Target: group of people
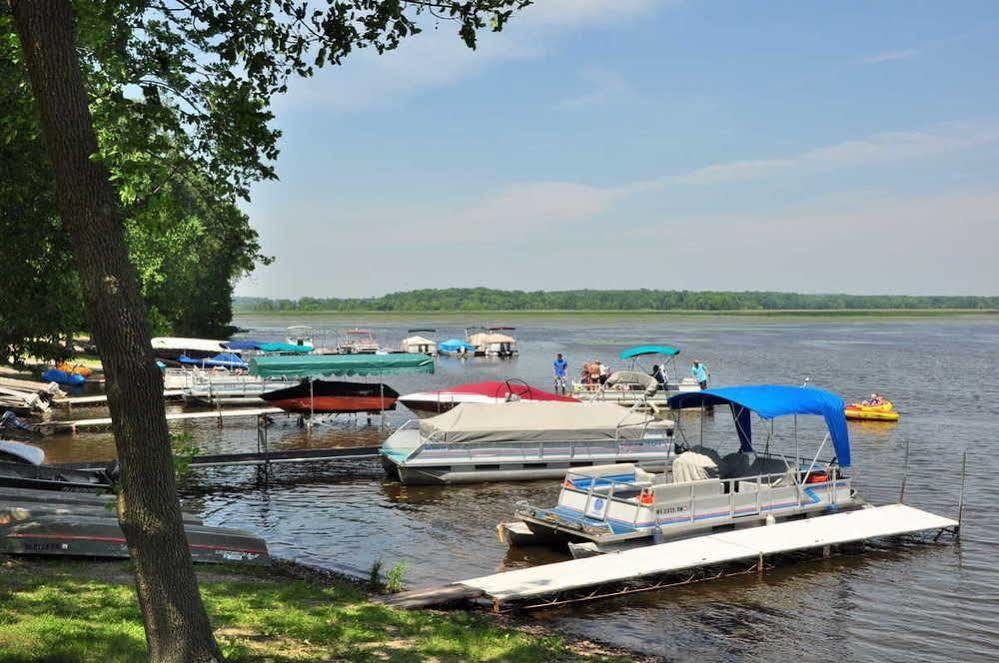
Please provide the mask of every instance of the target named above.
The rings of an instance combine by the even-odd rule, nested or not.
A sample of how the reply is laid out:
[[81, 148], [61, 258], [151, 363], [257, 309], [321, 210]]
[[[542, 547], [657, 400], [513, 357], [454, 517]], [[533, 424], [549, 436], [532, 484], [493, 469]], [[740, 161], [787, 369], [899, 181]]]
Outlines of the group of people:
[[[584, 385], [604, 385], [610, 376], [610, 368], [598, 360], [582, 364], [580, 376], [580, 382]], [[568, 362], [562, 353], [558, 353], [553, 363], [555, 393], [565, 395], [569, 387], [567, 379], [568, 373]], [[689, 374], [698, 382], [701, 389], [707, 389], [710, 376], [707, 365], [700, 361], [693, 361]], [[667, 387], [669, 378], [665, 364], [661, 365], [653, 365], [651, 374], [659, 383], [665, 391]]]
[[885, 404], [886, 400], [882, 395], [873, 392], [869, 398], [862, 401], [862, 405], [872, 407], [881, 406]]

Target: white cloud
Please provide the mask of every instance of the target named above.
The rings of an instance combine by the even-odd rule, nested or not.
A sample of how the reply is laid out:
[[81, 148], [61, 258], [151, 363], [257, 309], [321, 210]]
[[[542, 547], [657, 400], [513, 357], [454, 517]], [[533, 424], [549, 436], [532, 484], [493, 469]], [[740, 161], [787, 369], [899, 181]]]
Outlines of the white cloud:
[[669, 0], [541, 0], [512, 16], [501, 33], [480, 32], [476, 51], [469, 50], [457, 35], [457, 24], [450, 21], [424, 22], [422, 33], [405, 39], [396, 50], [380, 55], [371, 50], [354, 53], [343, 66], [323, 69], [310, 81], [294, 81], [288, 93], [276, 99], [275, 106], [280, 111], [292, 108], [320, 108], [344, 111], [357, 111], [372, 108], [383, 108], [422, 91], [445, 87], [474, 76], [486, 68], [504, 62], [542, 57], [553, 48], [557, 48], [559, 37], [570, 30], [619, 25], [646, 15], [667, 4]]
[[870, 63], [881, 63], [893, 61], [906, 60], [910, 59], [918, 55], [919, 51], [915, 49], [906, 49], [902, 50], [889, 51], [862, 58], [861, 62]]

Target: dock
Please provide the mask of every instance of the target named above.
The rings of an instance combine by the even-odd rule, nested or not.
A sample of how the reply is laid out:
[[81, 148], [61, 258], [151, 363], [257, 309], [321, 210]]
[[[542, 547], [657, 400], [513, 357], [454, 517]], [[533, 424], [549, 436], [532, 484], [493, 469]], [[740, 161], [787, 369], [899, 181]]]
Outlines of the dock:
[[[460, 581], [441, 587], [404, 592], [385, 598], [386, 603], [405, 608], [418, 608], [465, 600], [490, 599], [496, 611], [505, 603], [534, 602], [524, 608], [537, 608], [618, 595], [638, 590], [621, 589], [620, 584], [684, 574], [693, 579], [693, 572], [739, 563], [751, 563], [750, 569], [763, 573], [766, 557], [808, 550], [820, 550], [827, 554], [833, 547], [864, 542], [875, 539], [949, 530], [957, 534], [959, 525], [957, 521], [901, 504], [893, 504], [763, 526], [741, 529], [584, 558], [511, 571]], [[652, 590], [686, 582], [653, 583]]]
[[[242, 452], [221, 454], [207, 454], [193, 456], [188, 465], [193, 468], [221, 466], [248, 465], [259, 465], [271, 463], [290, 463], [331, 460], [366, 460], [378, 458], [381, 447], [331, 447], [329, 448], [294, 449], [271, 451]], [[102, 469], [112, 462], [111, 460], [99, 461], [58, 463], [53, 466], [71, 469]]]
[[[167, 412], [166, 417], [168, 422], [184, 420], [215, 419], [221, 423], [223, 419], [241, 417], [258, 417], [262, 415], [279, 414], [285, 412], [278, 408], [267, 407], [269, 408], [243, 408], [239, 409], [191, 412]], [[95, 428], [111, 426], [112, 421], [111, 417], [101, 418], [40, 422], [34, 425], [38, 430], [46, 434], [53, 434], [61, 432], [77, 433], [80, 428]]]
[[[54, 398], [51, 402], [53, 406], [71, 409], [75, 407], [97, 406], [106, 405], [107, 401], [107, 394], [100, 394], [96, 395], [63, 397], [59, 398]], [[163, 392], [164, 400], [178, 400], [184, 397], [184, 390], [180, 389], [168, 389]]]

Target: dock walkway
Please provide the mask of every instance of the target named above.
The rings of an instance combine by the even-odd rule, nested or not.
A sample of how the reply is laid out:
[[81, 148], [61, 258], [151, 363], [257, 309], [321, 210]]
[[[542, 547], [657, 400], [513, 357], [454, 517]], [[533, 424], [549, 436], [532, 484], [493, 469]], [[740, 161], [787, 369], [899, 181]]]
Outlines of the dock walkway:
[[[181, 412], [166, 413], [167, 421], [202, 419], [221, 419], [237, 417], [256, 417], [262, 415], [277, 414], [285, 412], [278, 408], [247, 408], [217, 411]], [[48, 435], [60, 432], [76, 432], [81, 428], [88, 428], [110, 426], [112, 422], [111, 417], [103, 418], [40, 422], [34, 426]]]
[[457, 599], [490, 598], [496, 607], [501, 603], [530, 599], [610, 584], [744, 561], [758, 562], [761, 568], [765, 557], [779, 554], [860, 542], [868, 540], [958, 527], [957, 521], [901, 504], [894, 504], [775, 524], [725, 532], [563, 562], [543, 565], [464, 580], [439, 588], [400, 593], [387, 598], [385, 602], [402, 607], [421, 607], [449, 602]]

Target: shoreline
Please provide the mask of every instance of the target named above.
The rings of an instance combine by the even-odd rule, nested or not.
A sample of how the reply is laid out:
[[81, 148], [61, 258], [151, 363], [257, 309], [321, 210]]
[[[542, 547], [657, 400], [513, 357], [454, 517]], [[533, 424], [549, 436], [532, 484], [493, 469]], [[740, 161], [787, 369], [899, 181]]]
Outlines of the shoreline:
[[974, 316], [986, 317], [999, 315], [999, 309], [797, 309], [775, 310], [742, 309], [724, 310], [663, 310], [645, 309], [623, 310], [610, 309], [550, 310], [495, 310], [441, 311], [411, 310], [388, 311], [370, 310], [345, 311], [337, 310], [277, 310], [273, 311], [233, 310], [233, 318], [253, 316], [283, 318], [327, 316], [348, 318], [361, 316], [410, 318], [417, 317], [463, 317], [486, 316], [522, 317], [541, 316], [563, 317], [582, 316], [606, 317], [615, 316], [625, 317], [629, 316], [724, 317], [737, 317], [760, 318], [787, 317], [874, 318], [878, 317], [895, 318], [957, 317]]
[[[372, 599], [378, 596], [365, 579], [273, 557], [268, 564], [258, 566], [196, 565], [201, 591], [221, 649], [229, 661], [396, 660], [494, 661], [499, 660], [535, 661], [654, 662], [662, 659], [557, 630], [530, 617], [493, 614], [475, 610], [403, 610], [387, 607]], [[4, 628], [0, 630], [0, 659], [29, 662], [39, 650], [62, 661], [130, 661], [145, 656], [145, 639], [134, 591], [130, 562], [0, 557], [0, 602], [5, 608]]]

